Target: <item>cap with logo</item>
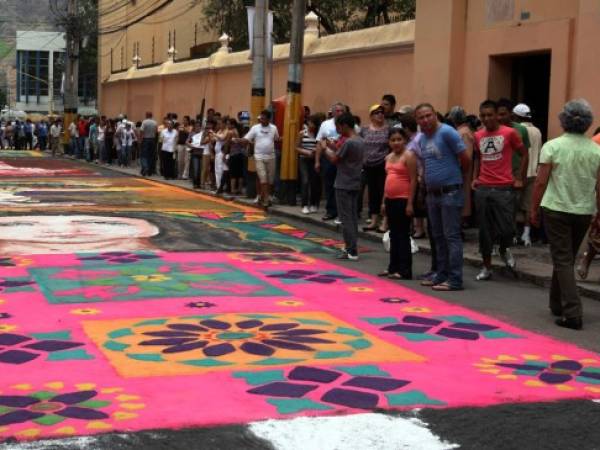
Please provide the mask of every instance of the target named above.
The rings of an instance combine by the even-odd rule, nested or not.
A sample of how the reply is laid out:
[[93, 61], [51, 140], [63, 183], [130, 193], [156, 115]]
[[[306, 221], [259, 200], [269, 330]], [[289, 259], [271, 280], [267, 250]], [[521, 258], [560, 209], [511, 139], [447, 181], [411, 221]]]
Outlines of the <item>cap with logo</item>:
[[523, 103], [519, 103], [514, 107], [512, 112], [516, 115], [523, 118], [531, 118], [531, 110], [528, 105], [527, 105]]

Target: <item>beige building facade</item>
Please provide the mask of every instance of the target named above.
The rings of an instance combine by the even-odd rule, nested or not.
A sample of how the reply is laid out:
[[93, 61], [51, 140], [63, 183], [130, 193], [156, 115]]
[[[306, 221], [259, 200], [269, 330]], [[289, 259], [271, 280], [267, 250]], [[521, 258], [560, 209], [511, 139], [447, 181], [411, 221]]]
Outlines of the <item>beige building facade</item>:
[[[307, 21], [303, 102], [315, 111], [325, 111], [334, 100], [348, 103], [356, 113], [366, 118], [369, 105], [379, 100], [383, 93], [395, 93], [399, 106], [427, 101], [443, 112], [455, 105], [463, 105], [469, 112], [476, 112], [480, 102], [486, 98], [507, 97], [528, 103], [534, 109], [536, 122], [550, 138], [561, 133], [556, 118], [563, 104], [571, 98], [584, 97], [600, 112], [600, 91], [596, 88], [600, 53], [600, 2], [596, 0], [417, 0], [416, 20], [319, 38], [317, 24]], [[196, 29], [202, 28], [201, 8], [168, 22], [134, 25], [125, 32], [126, 44], [120, 47], [107, 36], [100, 38], [103, 56], [112, 49], [112, 71], [104, 56], [100, 61], [101, 112], [107, 115], [125, 113], [138, 120], [149, 109], [159, 117], [169, 112], [192, 115], [198, 113], [203, 97], [209, 105], [229, 115], [250, 108], [251, 64], [248, 52], [229, 53], [225, 38], [222, 48], [207, 58], [188, 59], [192, 47], [200, 42]], [[273, 98], [285, 95], [289, 45], [277, 45], [274, 53]], [[168, 10], [190, 3], [176, 0], [160, 14], [167, 17]], [[140, 65], [135, 65], [135, 42], [139, 42]], [[122, 64], [115, 65], [115, 52], [124, 54]], [[203, 34], [202, 41], [214, 40], [214, 36]], [[177, 49], [177, 55], [169, 54], [169, 47]], [[154, 56], [154, 65], [143, 67]]]

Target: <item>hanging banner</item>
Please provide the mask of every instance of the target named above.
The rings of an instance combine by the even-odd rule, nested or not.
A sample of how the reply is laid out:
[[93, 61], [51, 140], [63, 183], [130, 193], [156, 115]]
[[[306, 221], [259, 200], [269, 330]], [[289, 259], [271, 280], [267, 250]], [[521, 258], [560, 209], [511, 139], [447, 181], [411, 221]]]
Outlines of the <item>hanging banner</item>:
[[[266, 56], [268, 60], [272, 60], [273, 54], [273, 25], [274, 21], [273, 16], [273, 12], [269, 10], [267, 21], [267, 29]], [[255, 7], [250, 6], [247, 7], [248, 25], [248, 35], [249, 39], [250, 59], [252, 59], [254, 55], [253, 50], [254, 24], [255, 12]]]

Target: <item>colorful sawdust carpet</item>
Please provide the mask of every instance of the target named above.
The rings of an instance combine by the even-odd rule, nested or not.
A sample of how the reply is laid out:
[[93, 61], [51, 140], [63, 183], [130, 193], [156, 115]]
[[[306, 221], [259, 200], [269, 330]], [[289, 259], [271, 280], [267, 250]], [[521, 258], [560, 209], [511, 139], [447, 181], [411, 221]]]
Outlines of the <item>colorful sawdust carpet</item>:
[[239, 423], [268, 418], [349, 413], [377, 408], [397, 409], [543, 401], [571, 398], [592, 398], [600, 396], [600, 359], [594, 354], [406, 289], [399, 285], [328, 264], [303, 254], [235, 253], [163, 253], [149, 251], [3, 257], [0, 264], [0, 437], [26, 439], [90, 434], [114, 430], [133, 430]]

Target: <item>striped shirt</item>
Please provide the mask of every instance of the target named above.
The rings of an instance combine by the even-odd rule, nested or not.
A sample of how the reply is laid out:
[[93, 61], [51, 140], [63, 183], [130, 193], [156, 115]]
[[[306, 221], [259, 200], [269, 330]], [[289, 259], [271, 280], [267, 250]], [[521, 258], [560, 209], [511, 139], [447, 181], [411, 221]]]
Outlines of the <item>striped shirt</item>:
[[[314, 155], [316, 149], [317, 141], [316, 137], [310, 136], [307, 130], [304, 130], [302, 135], [301, 148], [310, 152]], [[305, 157], [306, 158], [308, 156], [302, 155], [299, 156], [301, 157]]]

